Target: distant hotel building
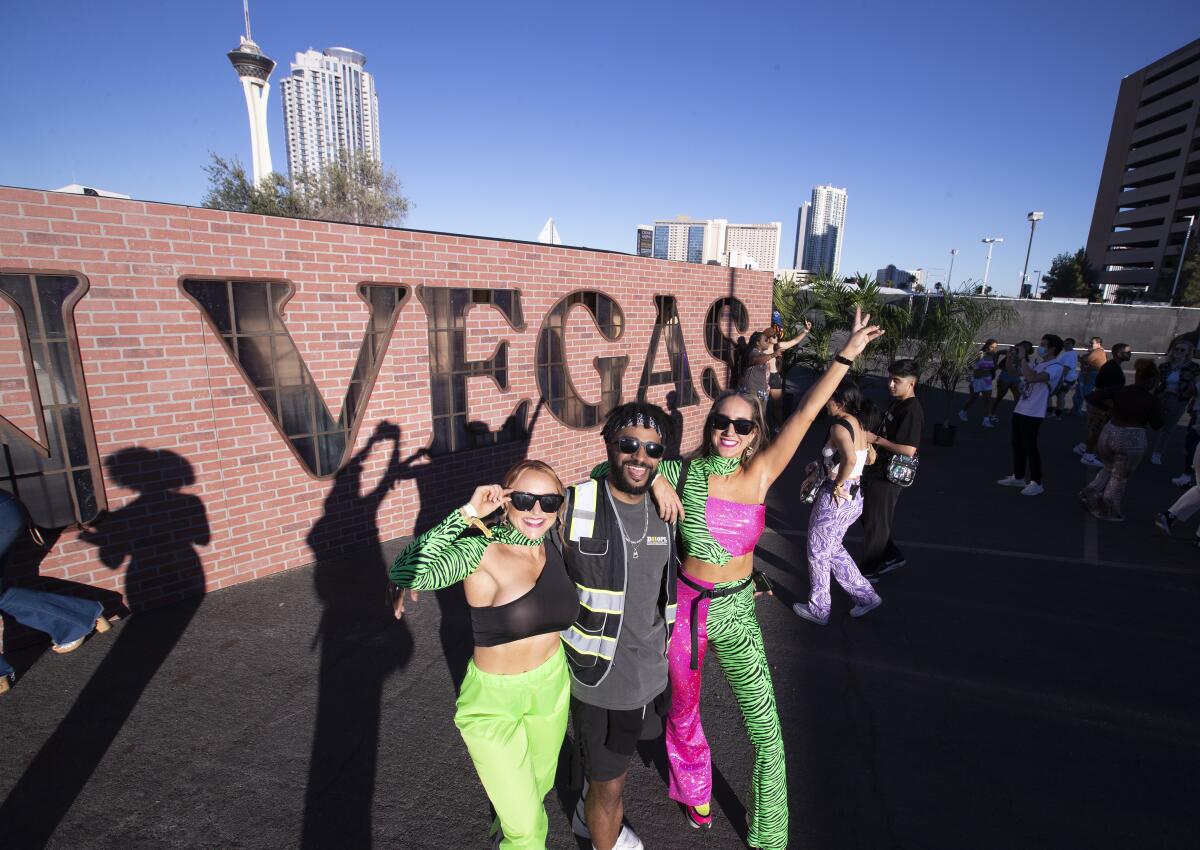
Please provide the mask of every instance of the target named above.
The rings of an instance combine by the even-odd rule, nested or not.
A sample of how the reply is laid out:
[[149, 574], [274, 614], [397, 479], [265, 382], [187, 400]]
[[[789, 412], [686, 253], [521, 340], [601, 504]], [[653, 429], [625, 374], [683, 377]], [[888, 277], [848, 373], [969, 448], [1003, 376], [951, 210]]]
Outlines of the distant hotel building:
[[813, 188], [807, 216], [803, 206], [800, 211], [800, 218], [807, 218], [804, 240], [802, 269], [836, 276], [839, 270], [844, 234], [847, 195], [844, 189], [822, 185]]
[[1126, 293], [1150, 293], [1150, 298], [1166, 300], [1173, 281], [1189, 215], [1200, 216], [1200, 38], [1123, 79], [1121, 83], [1086, 248], [1107, 300], [1111, 300], [1119, 287], [1128, 287]]
[[[732, 224], [723, 219], [695, 220], [687, 216], [680, 216], [675, 219], [656, 221], [653, 226], [642, 225], [638, 227], [638, 253], [643, 256], [695, 263], [712, 263], [773, 271], [778, 268], [778, 255], [782, 226], [781, 221], [762, 224]], [[650, 251], [645, 252], [648, 238]]]
[[291, 75], [280, 82], [285, 121], [289, 173], [294, 177], [306, 172], [315, 172], [337, 159], [339, 149], [380, 159], [380, 140], [377, 96], [373, 76], [364, 70], [366, 59], [363, 54], [344, 48], [330, 48], [322, 52], [311, 50], [297, 54], [291, 66]]
[[799, 206], [793, 260], [793, 268], [797, 270], [803, 270], [804, 253], [809, 219], [811, 212], [811, 202], [806, 202]]
[[924, 286], [924, 282], [926, 273], [924, 269], [906, 270], [890, 264], [885, 268], [878, 269], [876, 273], [876, 283], [881, 286], [910, 290], [920, 286]]

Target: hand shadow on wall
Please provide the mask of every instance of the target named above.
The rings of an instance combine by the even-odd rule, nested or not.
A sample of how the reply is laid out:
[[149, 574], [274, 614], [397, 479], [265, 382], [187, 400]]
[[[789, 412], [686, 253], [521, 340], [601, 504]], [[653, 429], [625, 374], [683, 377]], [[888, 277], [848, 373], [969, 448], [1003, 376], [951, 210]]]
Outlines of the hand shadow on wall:
[[[188, 460], [170, 451], [131, 447], [112, 454], [104, 462], [110, 480], [139, 494], [135, 500], [118, 511], [101, 515], [94, 529], [85, 530], [80, 538], [98, 547], [101, 563], [114, 570], [127, 563], [124, 594], [134, 615], [121, 627], [113, 645], [55, 731], [43, 745], [0, 808], [0, 833], [5, 846], [28, 848], [44, 846], [104, 758], [141, 697], [185, 631], [204, 598], [205, 578], [196, 546], [206, 546], [211, 538], [204, 505], [198, 497], [178, 491], [196, 481]], [[144, 784], [152, 786], [156, 772], [169, 766], [143, 762]], [[144, 612], [149, 606], [162, 604], [164, 598], [184, 597], [180, 603]]]
[[[388, 675], [406, 667], [412, 655], [413, 640], [406, 620], [396, 621], [389, 605], [387, 567], [378, 527], [378, 512], [387, 494], [425, 451], [420, 450], [403, 461], [399, 459], [400, 428], [391, 422], [381, 421], [367, 442], [336, 475], [324, 502], [324, 512], [306, 538], [315, 557], [314, 587], [323, 609], [314, 647], [319, 644], [320, 661], [317, 709], [306, 792], [301, 846], [306, 848], [369, 847], [372, 843], [371, 811], [373, 807], [383, 685]], [[391, 454], [385, 472], [371, 492], [361, 493], [363, 465], [378, 443], [391, 443]]]

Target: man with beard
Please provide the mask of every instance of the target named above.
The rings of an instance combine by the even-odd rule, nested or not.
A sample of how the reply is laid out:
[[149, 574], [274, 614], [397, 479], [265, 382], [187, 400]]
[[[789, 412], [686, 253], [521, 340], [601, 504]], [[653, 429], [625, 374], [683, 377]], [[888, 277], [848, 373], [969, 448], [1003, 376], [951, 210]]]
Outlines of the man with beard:
[[657, 737], [669, 705], [667, 647], [674, 620], [678, 561], [672, 526], [661, 519], [647, 495], [672, 431], [669, 415], [657, 406], [635, 401], [612, 410], [602, 431], [610, 470], [606, 479], [588, 481], [569, 488], [562, 528], [565, 565], [578, 590], [580, 605], [577, 621], [562, 634], [572, 680], [572, 723], [585, 777], [584, 790], [573, 817], [572, 830], [598, 850], [639, 850], [644, 846], [632, 828], [623, 823], [623, 791], [628, 764], [639, 740]]

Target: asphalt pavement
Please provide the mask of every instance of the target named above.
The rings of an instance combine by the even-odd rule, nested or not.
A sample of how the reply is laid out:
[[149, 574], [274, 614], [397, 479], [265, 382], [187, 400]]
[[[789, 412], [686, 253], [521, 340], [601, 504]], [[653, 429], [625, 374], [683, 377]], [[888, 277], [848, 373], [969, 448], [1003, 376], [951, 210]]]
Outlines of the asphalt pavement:
[[[1099, 523], [1079, 510], [1074, 495], [1093, 473], [1069, 451], [1084, 427], [1078, 418], [1044, 425], [1045, 495], [1030, 498], [993, 483], [1009, 471], [1008, 424], [992, 431], [961, 422], [953, 448], [924, 445], [918, 481], [900, 500], [895, 536], [909, 563], [876, 585], [886, 603], [861, 621], [847, 618], [847, 597], [835, 588], [832, 622], [823, 628], [793, 616], [789, 604], [808, 593], [804, 545], [808, 510], [795, 501], [802, 462], [815, 456], [820, 434], [814, 432], [772, 494], [759, 562], [778, 583], [777, 596], [758, 603], [787, 745], [792, 848], [1023, 848], [1200, 848], [1199, 551], [1190, 547], [1191, 527], [1168, 540], [1152, 527], [1153, 514], [1173, 501], [1180, 432], [1165, 467], [1141, 466], [1126, 493], [1126, 524]], [[403, 540], [212, 594], [192, 603], [132, 617], [66, 657], [33, 648], [11, 653], [22, 677], [0, 704], [0, 848], [486, 848], [488, 805], [453, 723], [455, 685], [472, 647], [460, 593], [426, 594], [401, 622], [392, 620], [383, 596], [382, 569]], [[752, 756], [737, 708], [716, 664], [709, 664], [703, 698], [704, 724], [714, 748], [716, 821], [710, 833], [691, 831], [666, 795], [660, 742], [648, 744], [632, 764], [626, 813], [648, 848], [742, 848]], [[568, 823], [575, 797], [566, 768], [548, 802], [551, 848], [579, 848]], [[862, 542], [860, 527], [848, 535], [852, 554]]]

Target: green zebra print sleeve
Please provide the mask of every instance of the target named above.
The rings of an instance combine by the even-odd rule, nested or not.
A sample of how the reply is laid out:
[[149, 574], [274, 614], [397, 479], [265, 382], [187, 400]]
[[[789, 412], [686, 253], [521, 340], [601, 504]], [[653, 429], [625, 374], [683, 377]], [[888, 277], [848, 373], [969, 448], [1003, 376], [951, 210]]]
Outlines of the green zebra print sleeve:
[[[732, 559], [732, 555], [714, 539], [708, 529], [706, 511], [708, 495], [708, 478], [712, 471], [708, 457], [694, 458], [690, 463], [682, 497], [684, 516], [678, 525], [686, 556], [719, 566], [724, 566]], [[677, 483], [679, 462], [670, 462], [676, 464], [675, 479]]]
[[483, 536], [463, 536], [469, 526], [460, 511], [456, 509], [442, 522], [415, 538], [394, 561], [389, 571], [389, 579], [400, 587], [418, 590], [435, 590], [448, 587], [464, 580], [477, 569], [489, 541]]

